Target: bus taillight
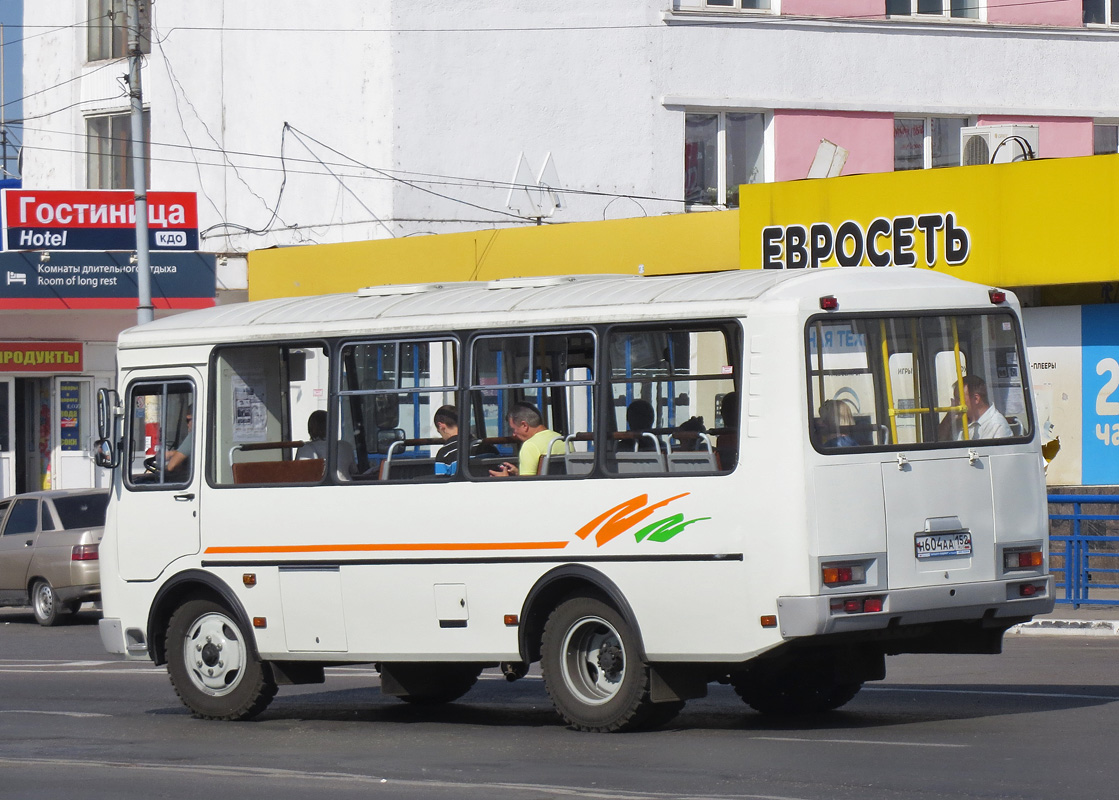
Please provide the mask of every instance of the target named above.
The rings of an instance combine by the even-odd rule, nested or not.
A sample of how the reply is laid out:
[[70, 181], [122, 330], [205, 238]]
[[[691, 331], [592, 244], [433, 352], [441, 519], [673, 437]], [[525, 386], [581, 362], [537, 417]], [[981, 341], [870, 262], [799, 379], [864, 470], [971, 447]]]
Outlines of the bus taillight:
[[878, 613], [884, 611], [884, 598], [880, 596], [836, 598], [830, 601], [830, 609], [832, 613], [845, 613], [849, 614], [864, 613]]
[[850, 584], [866, 583], [866, 568], [860, 564], [830, 565], [825, 564], [822, 568], [822, 582], [827, 586], [834, 586]]
[[1043, 563], [1043, 555], [1041, 550], [1030, 550], [1005, 551], [1004, 555], [1004, 565], [1007, 570], [1024, 569], [1029, 569], [1041, 567]]

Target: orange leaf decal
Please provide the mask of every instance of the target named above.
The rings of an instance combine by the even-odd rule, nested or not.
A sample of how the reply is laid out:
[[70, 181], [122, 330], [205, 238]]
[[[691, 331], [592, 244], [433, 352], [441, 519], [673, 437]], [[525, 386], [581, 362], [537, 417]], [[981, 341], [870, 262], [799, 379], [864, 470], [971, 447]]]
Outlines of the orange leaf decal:
[[597, 531], [595, 539], [596, 545], [600, 547], [646, 519], [658, 509], [691, 493], [684, 493], [648, 506], [644, 505], [648, 502], [648, 495], [644, 494], [626, 501], [606, 511], [589, 522], [577, 531], [576, 535], [581, 539], [585, 539], [593, 532]]

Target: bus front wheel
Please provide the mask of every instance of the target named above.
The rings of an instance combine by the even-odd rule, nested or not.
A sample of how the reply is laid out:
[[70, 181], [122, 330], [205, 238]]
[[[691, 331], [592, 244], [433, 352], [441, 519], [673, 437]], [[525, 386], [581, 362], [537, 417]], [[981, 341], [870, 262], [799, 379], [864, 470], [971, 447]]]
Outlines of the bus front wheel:
[[209, 600], [192, 600], [179, 607], [171, 617], [167, 628], [168, 671], [173, 687], [180, 698], [196, 717], [208, 719], [245, 720], [254, 717], [267, 707], [278, 690], [270, 668], [252, 656], [243, 630], [224, 606]]
[[564, 601], [550, 613], [544, 629], [542, 643], [542, 669], [546, 689], [558, 713], [571, 726], [584, 731], [599, 732], [627, 731], [666, 721], [657, 711], [667, 711], [650, 700], [650, 671], [640, 658], [637, 638], [631, 627], [615, 609], [595, 597], [575, 596]]

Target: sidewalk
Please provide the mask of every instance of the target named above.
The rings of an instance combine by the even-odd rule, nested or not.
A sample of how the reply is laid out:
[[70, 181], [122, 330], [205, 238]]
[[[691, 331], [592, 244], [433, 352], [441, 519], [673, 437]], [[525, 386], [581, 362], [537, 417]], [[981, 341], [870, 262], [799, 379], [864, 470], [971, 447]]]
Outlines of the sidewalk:
[[1075, 609], [1069, 604], [1057, 604], [1051, 613], [1037, 616], [1030, 622], [1015, 626], [1008, 631], [1008, 635], [1067, 635], [1110, 636], [1119, 635], [1119, 605], [1083, 605]]

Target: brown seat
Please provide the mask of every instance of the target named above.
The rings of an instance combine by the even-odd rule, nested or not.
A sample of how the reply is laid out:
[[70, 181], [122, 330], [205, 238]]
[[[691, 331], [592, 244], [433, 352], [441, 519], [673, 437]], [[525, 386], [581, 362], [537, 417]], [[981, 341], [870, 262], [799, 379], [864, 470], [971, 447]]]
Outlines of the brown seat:
[[324, 476], [325, 464], [324, 459], [304, 459], [287, 461], [261, 461], [234, 463], [232, 469], [235, 484], [266, 484], [311, 483], [320, 481]]

